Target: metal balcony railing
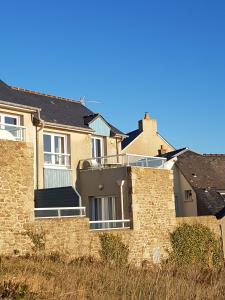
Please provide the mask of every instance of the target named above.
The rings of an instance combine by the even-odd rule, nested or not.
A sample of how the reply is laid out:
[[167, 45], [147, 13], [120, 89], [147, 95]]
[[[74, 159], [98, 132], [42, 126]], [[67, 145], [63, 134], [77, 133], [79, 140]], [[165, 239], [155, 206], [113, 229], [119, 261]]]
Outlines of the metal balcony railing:
[[84, 207], [57, 207], [52, 208], [35, 208], [34, 210], [35, 218], [39, 219], [48, 218], [56, 218], [81, 217], [85, 217], [86, 215], [86, 208]]
[[6, 124], [0, 123], [0, 139], [12, 140], [17, 141], [25, 141], [25, 137], [26, 129], [24, 126], [20, 126], [16, 125]]
[[146, 168], [160, 168], [160, 169], [164, 168], [164, 165], [166, 161], [166, 158], [156, 157], [150, 156], [146, 156], [131, 154], [121, 154], [117, 155], [105, 156], [101, 157], [91, 158], [84, 160], [80, 160], [78, 169], [82, 170], [93, 169], [104, 168], [108, 168], [124, 166], [132, 166]]
[[104, 220], [90, 221], [90, 229], [95, 230], [103, 230], [120, 229], [129, 229], [130, 227], [130, 220], [128, 219], [124, 220]]

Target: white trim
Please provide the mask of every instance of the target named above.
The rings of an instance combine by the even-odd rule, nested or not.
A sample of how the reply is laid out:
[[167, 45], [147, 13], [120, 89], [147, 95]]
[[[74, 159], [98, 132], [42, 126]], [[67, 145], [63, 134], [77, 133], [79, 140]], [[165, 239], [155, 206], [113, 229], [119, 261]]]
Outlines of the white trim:
[[[67, 151], [68, 151], [67, 142], [67, 135], [65, 134], [48, 132], [49, 131], [44, 131], [43, 134], [43, 146], [44, 162], [44, 166], [53, 166], [56, 168], [60, 168], [64, 167], [66, 168], [71, 165], [69, 164], [67, 164], [65, 159], [65, 163], [63, 164], [59, 162], [57, 165], [55, 162], [56, 155], [57, 156], [59, 156], [67, 158], [68, 157], [69, 159], [70, 155]], [[55, 137], [59, 137], [64, 139], [63, 142], [64, 148], [64, 152], [62, 152], [62, 149], [60, 149], [60, 152], [51, 151], [54, 149], [55, 151]], [[50, 142], [51, 152], [45, 150], [44, 137], [46, 136], [50, 136]], [[51, 157], [51, 163], [47, 163], [45, 160], [45, 155], [50, 155]], [[61, 148], [61, 144], [60, 147]]]
[[18, 110], [18, 111], [29, 112], [34, 112], [41, 111], [41, 108], [37, 108], [30, 106], [23, 105], [21, 104], [13, 103], [1, 100], [0, 101], [0, 107], [12, 109], [12, 108]]
[[161, 135], [159, 132], [156, 132], [156, 133], [166, 144], [174, 149], [175, 152], [176, 148], [172, 145], [162, 136]]
[[95, 145], [94, 152], [94, 157], [93, 154], [93, 145], [92, 141], [95, 140], [100, 140], [100, 148], [101, 154], [100, 158], [101, 157], [104, 156], [104, 138], [100, 136], [92, 136], [91, 139], [91, 143], [92, 159], [95, 159], [100, 157], [99, 156], [96, 155], [96, 143], [93, 144]]
[[46, 127], [51, 128], [62, 129], [71, 131], [80, 132], [90, 133], [94, 133], [94, 130], [88, 128], [84, 128], [73, 126], [68, 125], [58, 124], [47, 122], [45, 120], [45, 129]]

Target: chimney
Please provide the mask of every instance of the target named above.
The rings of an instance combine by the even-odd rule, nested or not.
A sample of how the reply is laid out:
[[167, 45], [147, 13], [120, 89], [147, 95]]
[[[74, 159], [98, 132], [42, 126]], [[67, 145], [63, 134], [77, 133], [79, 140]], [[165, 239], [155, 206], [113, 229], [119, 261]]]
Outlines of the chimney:
[[166, 150], [162, 144], [160, 147], [160, 149], [158, 149], [158, 155], [162, 155], [166, 153], [167, 153], [167, 148]]
[[148, 112], [145, 112], [144, 119], [139, 121], [139, 130], [142, 131], [148, 131], [150, 133], [156, 134], [157, 130], [157, 124], [156, 120], [152, 119], [151, 120]]

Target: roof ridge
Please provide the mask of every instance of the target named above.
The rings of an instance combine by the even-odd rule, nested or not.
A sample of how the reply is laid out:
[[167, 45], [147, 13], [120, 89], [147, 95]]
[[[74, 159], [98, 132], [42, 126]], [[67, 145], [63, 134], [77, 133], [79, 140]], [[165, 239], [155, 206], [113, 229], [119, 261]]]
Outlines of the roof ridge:
[[35, 91], [25, 89], [12, 86], [10, 86], [11, 89], [21, 91], [27, 93], [38, 95], [44, 96], [47, 97], [56, 99], [60, 100], [67, 101], [79, 104], [81, 104], [81, 102], [80, 101], [67, 98], [51, 95]]

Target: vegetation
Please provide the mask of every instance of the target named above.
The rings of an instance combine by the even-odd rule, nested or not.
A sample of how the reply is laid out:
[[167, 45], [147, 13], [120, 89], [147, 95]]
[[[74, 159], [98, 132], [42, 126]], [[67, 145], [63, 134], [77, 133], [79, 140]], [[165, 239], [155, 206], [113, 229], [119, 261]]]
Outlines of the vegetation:
[[171, 237], [173, 251], [169, 259], [160, 265], [146, 265], [142, 267], [134, 267], [127, 263], [129, 249], [117, 235], [108, 234], [100, 234], [101, 247], [99, 261], [92, 257], [83, 257], [69, 261], [56, 252], [54, 252], [47, 256], [39, 251], [44, 243], [44, 236], [31, 234], [31, 238], [38, 251], [25, 257], [1, 257], [0, 262], [0, 299], [17, 300], [25, 299], [29, 300], [54, 299], [70, 300], [75, 299], [92, 299], [96, 300], [107, 299], [165, 299], [169, 300], [180, 299], [224, 299], [225, 289], [225, 269], [222, 265], [221, 245], [212, 232], [203, 226], [195, 225], [191, 226], [185, 224], [177, 228]]
[[119, 265], [119, 266], [127, 264], [128, 260], [129, 250], [128, 246], [123, 243], [121, 237], [122, 236], [115, 235], [108, 233], [104, 233], [100, 235], [100, 241], [101, 245], [100, 256], [102, 260], [108, 263]]
[[215, 234], [207, 227], [203, 225], [199, 224], [190, 225], [188, 224], [183, 224], [176, 229], [171, 235], [171, 242], [173, 251], [172, 256], [176, 263], [180, 265], [184, 265], [196, 264], [202, 267], [215, 267], [220, 268], [223, 264], [223, 257], [222, 242], [216, 238]]
[[[53, 261], [47, 257], [41, 259], [36, 257], [22, 258], [2, 258], [0, 266], [0, 295], [17, 295], [17, 298], [3, 297], [1, 299], [19, 300], [22, 299], [60, 299], [64, 300], [85, 299], [164, 299], [170, 300], [179, 299], [224, 299], [225, 289], [225, 270], [202, 269], [198, 267], [177, 267], [173, 264], [169, 263], [165, 263], [162, 267], [137, 268], [130, 266], [119, 266], [105, 263], [88, 258], [84, 258], [78, 261], [69, 263], [62, 260]], [[11, 293], [2, 294], [7, 288]]]

